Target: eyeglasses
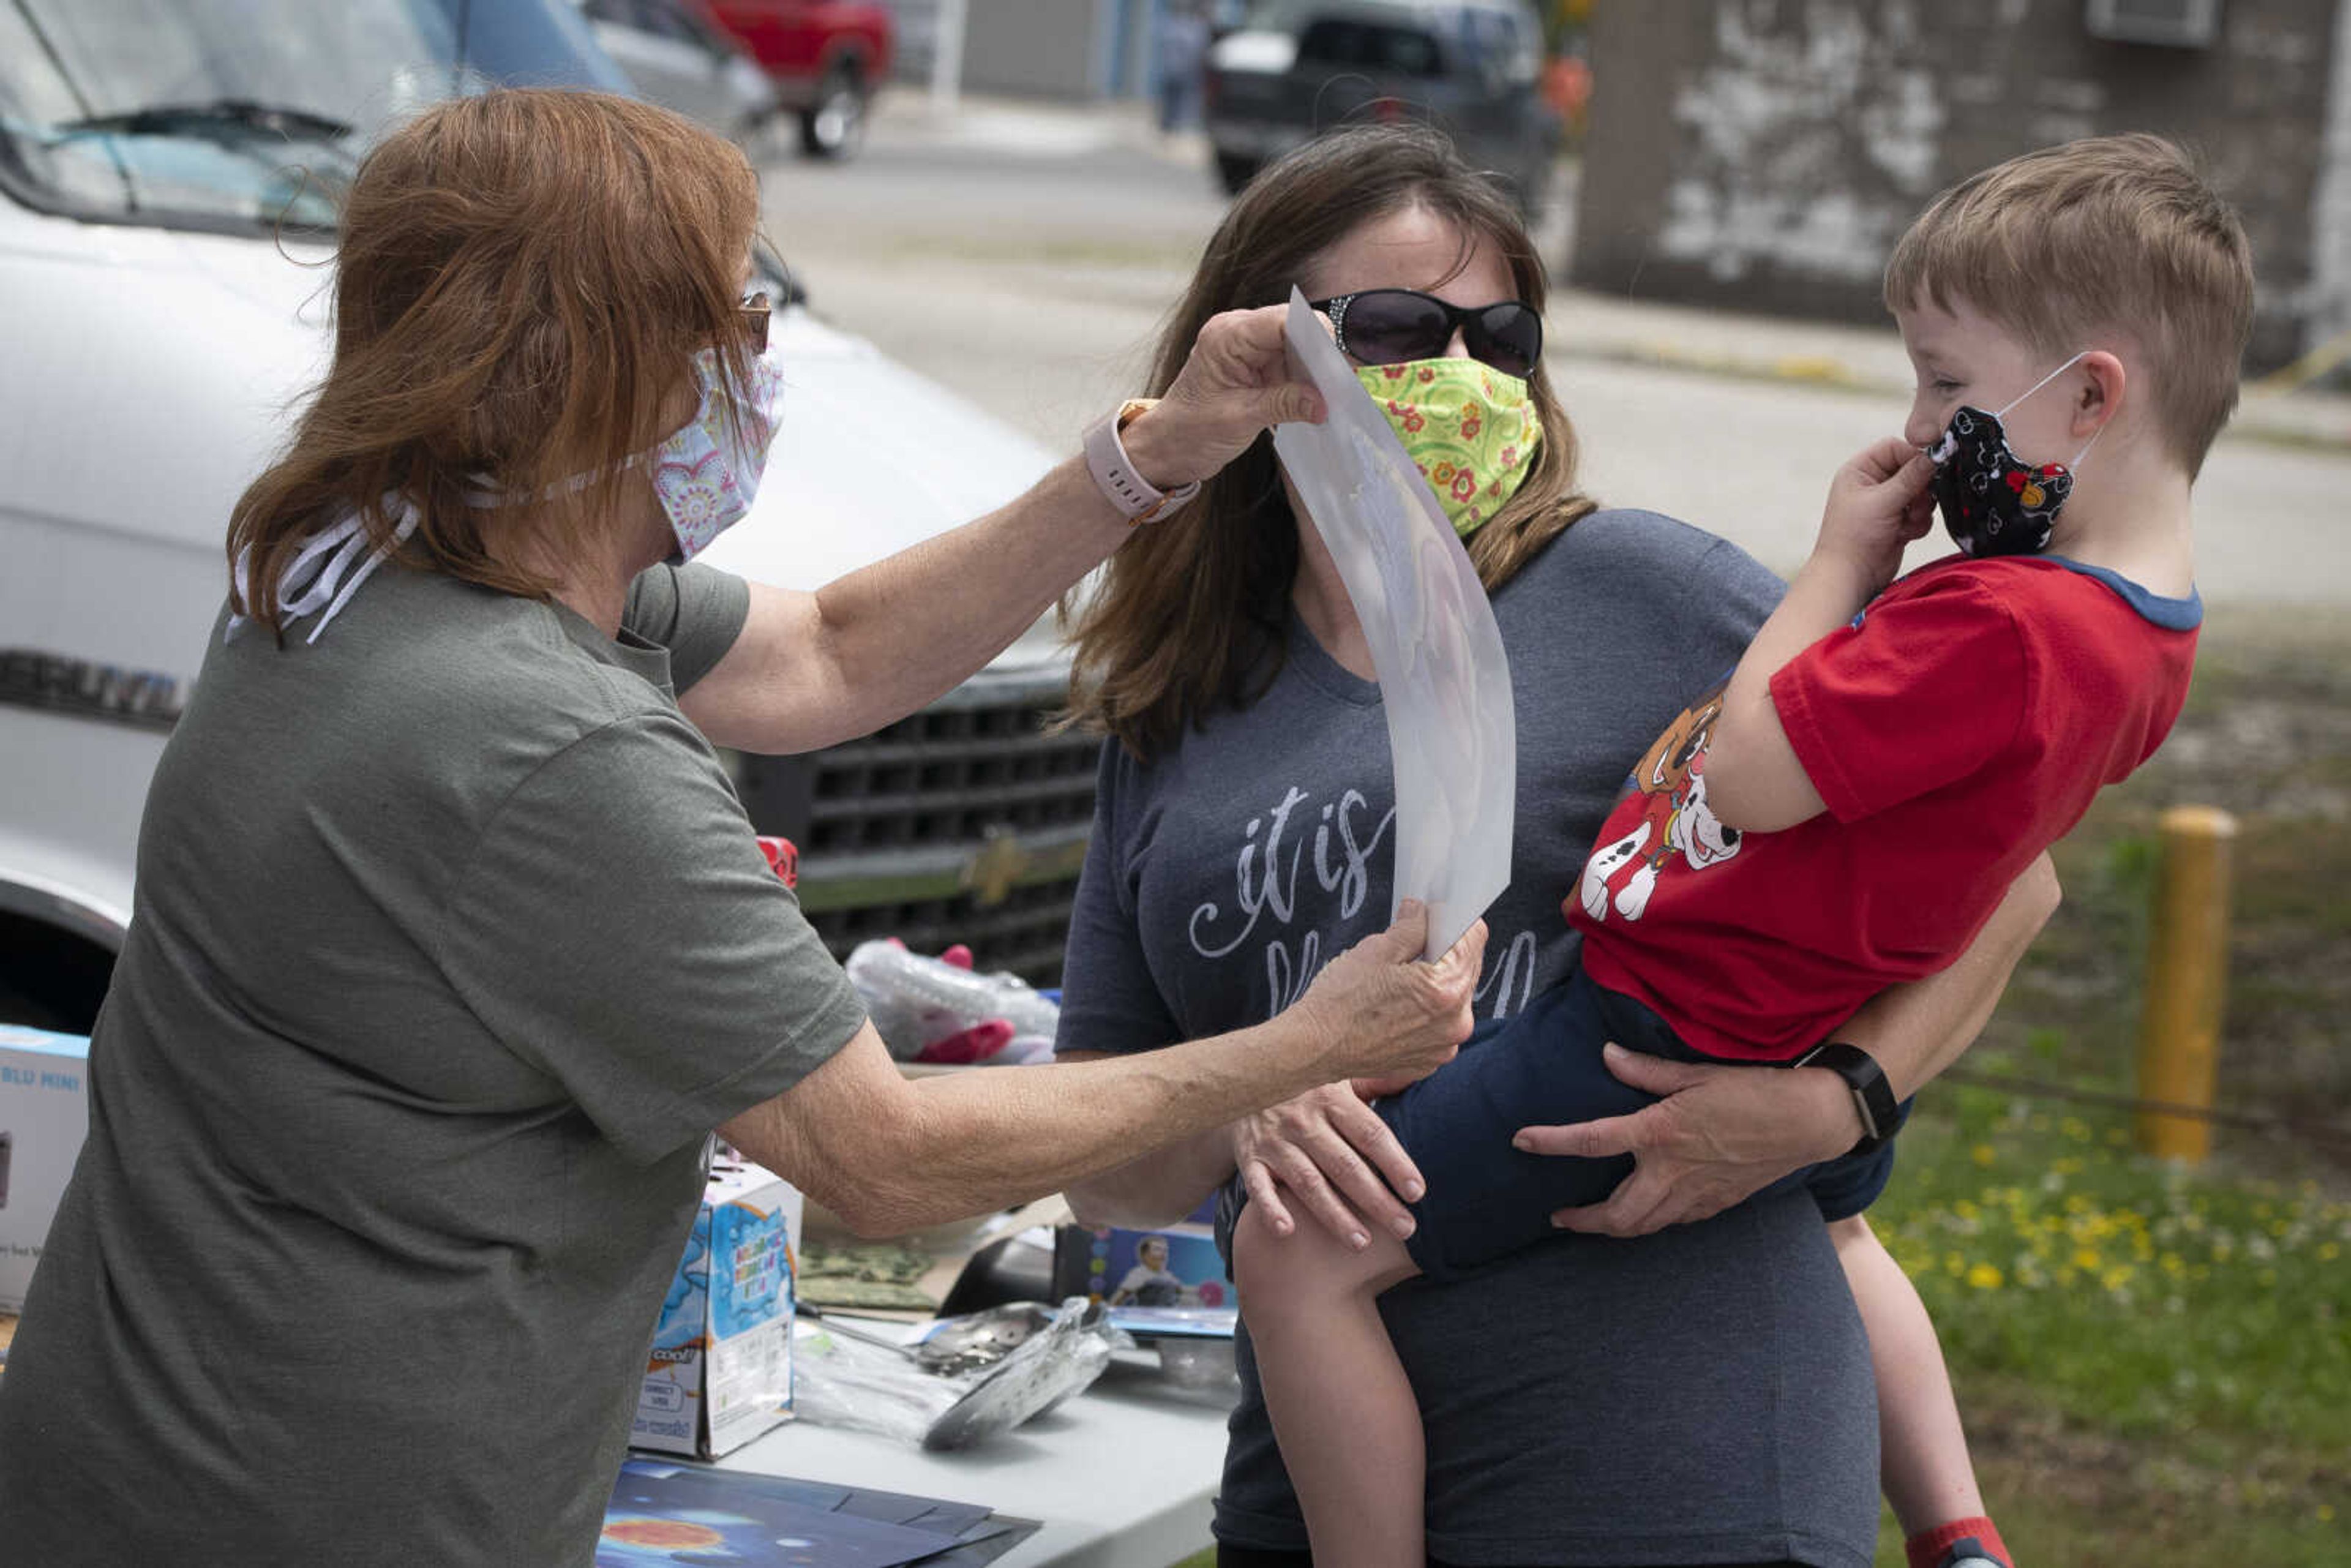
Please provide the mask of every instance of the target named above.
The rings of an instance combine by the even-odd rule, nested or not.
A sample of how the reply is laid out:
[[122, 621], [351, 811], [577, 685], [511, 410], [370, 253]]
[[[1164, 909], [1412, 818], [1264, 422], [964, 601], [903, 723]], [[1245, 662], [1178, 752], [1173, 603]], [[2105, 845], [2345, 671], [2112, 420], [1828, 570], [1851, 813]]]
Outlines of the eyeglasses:
[[1339, 349], [1363, 363], [1379, 366], [1444, 356], [1457, 329], [1473, 358], [1510, 375], [1525, 377], [1541, 360], [1543, 324], [1539, 311], [1523, 301], [1507, 300], [1475, 308], [1458, 307], [1424, 292], [1399, 287], [1357, 291], [1309, 304], [1330, 318]]
[[768, 347], [772, 307], [769, 297], [764, 290], [748, 295], [737, 305], [746, 338], [754, 355], [764, 354]]

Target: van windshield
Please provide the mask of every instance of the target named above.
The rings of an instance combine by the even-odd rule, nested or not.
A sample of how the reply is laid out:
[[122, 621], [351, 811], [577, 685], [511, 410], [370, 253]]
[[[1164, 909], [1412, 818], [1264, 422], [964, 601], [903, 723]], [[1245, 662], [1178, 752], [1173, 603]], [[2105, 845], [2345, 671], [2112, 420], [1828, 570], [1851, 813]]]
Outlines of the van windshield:
[[89, 220], [244, 233], [329, 228], [360, 153], [384, 129], [434, 99], [497, 85], [566, 85], [629, 91], [625, 78], [598, 48], [569, 0], [0, 0], [0, 189], [30, 207]]

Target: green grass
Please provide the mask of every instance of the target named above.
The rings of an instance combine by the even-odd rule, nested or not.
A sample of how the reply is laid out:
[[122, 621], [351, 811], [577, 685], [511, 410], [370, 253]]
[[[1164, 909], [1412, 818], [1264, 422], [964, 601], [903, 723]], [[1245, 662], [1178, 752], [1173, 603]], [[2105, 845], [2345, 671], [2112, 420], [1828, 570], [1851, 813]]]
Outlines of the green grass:
[[[1984, 1490], [2011, 1542], [2027, 1563], [2143, 1562], [2300, 1568], [2343, 1563], [2351, 1536], [2351, 1207], [2314, 1177], [2288, 1186], [2217, 1170], [2189, 1174], [2130, 1153], [2127, 1120], [2118, 1113], [2065, 1110], [1980, 1088], [1938, 1090], [1904, 1139], [1902, 1169], [1872, 1220], [1918, 1287], [1938, 1324], [1972, 1432]], [[1901, 1562], [1889, 1520], [1880, 1561]]]

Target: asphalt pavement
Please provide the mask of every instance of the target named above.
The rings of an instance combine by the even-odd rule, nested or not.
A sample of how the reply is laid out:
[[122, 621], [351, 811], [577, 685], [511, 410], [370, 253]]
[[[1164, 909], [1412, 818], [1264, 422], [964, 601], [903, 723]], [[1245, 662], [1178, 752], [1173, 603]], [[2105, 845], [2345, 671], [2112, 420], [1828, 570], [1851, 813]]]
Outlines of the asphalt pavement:
[[[807, 285], [816, 311], [1058, 451], [1071, 451], [1091, 418], [1140, 388], [1157, 332], [1225, 206], [1199, 134], [1160, 135], [1136, 104], [1075, 106], [966, 98], [952, 114], [936, 113], [922, 93], [905, 89], [881, 99], [865, 148], [847, 163], [778, 161], [763, 169], [768, 233]], [[1899, 428], [1907, 402], [1909, 369], [1894, 331], [1635, 301], [1554, 287], [1546, 361], [1578, 429], [1586, 487], [1608, 503], [1663, 510], [1737, 540], [1774, 569], [1792, 570], [1808, 549], [1830, 475], [1855, 450]], [[2306, 392], [2248, 395], [2242, 414], [2211, 455], [2197, 491], [2200, 587], [2214, 604], [2351, 604], [2351, 548], [2343, 516], [2351, 487], [2351, 398]], [[1571, 167], [1537, 237], [1556, 277], [1564, 273], [1572, 212]]]

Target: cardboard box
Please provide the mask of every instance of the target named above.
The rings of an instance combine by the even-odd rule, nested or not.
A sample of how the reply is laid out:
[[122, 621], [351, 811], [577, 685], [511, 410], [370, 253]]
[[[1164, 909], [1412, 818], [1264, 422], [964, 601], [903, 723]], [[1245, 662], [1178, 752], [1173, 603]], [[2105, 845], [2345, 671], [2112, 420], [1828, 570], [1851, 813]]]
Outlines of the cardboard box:
[[87, 1038], [0, 1023], [0, 1312], [18, 1312], [87, 1131]]
[[802, 1195], [784, 1180], [752, 1164], [723, 1162], [714, 1166], [687, 1247], [660, 1314], [630, 1440], [637, 1448], [714, 1459], [790, 1416], [795, 1246], [802, 1219]]

